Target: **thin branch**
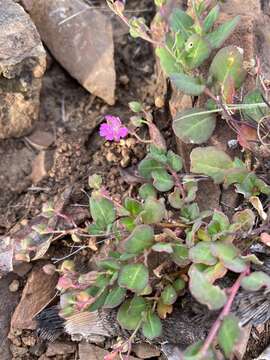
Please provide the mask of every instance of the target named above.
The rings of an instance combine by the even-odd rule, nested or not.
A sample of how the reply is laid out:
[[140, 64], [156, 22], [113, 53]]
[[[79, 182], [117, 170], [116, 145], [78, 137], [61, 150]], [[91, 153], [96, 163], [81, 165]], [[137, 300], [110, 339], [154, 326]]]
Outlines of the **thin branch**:
[[240, 275], [230, 290], [230, 294], [226, 304], [225, 305], [223, 309], [214, 323], [210, 331], [208, 336], [205, 341], [199, 353], [199, 359], [203, 359], [206, 355], [219, 330], [223, 320], [230, 313], [233, 302], [238, 291], [241, 285], [241, 282], [244, 277], [248, 274], [250, 270], [248, 268], [240, 274]]

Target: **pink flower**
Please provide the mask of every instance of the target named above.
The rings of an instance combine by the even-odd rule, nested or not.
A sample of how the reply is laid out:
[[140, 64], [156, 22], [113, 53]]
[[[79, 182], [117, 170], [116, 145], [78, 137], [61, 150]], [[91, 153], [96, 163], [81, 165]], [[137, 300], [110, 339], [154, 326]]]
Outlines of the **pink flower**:
[[106, 140], [119, 142], [121, 138], [125, 138], [128, 134], [128, 130], [126, 127], [122, 126], [122, 123], [119, 117], [115, 117], [111, 115], [106, 115], [105, 118], [107, 122], [100, 125], [100, 136], [105, 138]]

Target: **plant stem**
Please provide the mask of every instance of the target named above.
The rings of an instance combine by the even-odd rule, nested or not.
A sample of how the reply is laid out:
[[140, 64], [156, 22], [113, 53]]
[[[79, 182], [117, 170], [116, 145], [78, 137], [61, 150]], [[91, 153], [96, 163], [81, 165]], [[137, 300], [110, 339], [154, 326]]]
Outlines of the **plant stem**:
[[213, 325], [199, 353], [199, 359], [203, 359], [206, 355], [208, 350], [217, 334], [224, 318], [229, 314], [235, 297], [240, 287], [242, 279], [250, 272], [249, 268], [248, 268], [242, 272], [239, 276], [230, 290], [230, 294], [226, 304], [216, 320]]

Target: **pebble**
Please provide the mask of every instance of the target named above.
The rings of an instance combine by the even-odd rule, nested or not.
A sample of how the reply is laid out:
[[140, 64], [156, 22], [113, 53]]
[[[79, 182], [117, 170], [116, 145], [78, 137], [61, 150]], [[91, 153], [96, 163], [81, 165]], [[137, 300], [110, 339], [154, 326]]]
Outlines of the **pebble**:
[[9, 291], [12, 292], [17, 292], [19, 288], [20, 284], [18, 280], [14, 280], [10, 283], [9, 287]]
[[13, 344], [10, 345], [10, 349], [12, 353], [12, 354], [14, 357], [18, 357], [20, 358], [28, 352], [28, 349], [23, 347], [19, 347]]
[[36, 338], [33, 336], [23, 336], [22, 339], [23, 344], [30, 347], [34, 346], [36, 343]]

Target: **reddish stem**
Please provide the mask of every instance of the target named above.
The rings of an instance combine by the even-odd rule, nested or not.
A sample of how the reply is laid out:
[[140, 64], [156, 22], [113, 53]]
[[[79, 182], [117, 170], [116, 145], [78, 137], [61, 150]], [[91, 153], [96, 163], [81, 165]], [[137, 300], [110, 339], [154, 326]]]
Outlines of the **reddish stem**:
[[242, 272], [230, 290], [230, 295], [223, 309], [214, 323], [199, 353], [199, 358], [202, 359], [206, 356], [207, 352], [209, 349], [218, 332], [224, 318], [230, 313], [233, 302], [236, 295], [241, 285], [241, 282], [244, 277], [249, 274], [249, 268], [246, 269], [246, 270]]
[[186, 197], [186, 194], [183, 186], [179, 180], [179, 178], [176, 172], [174, 171], [169, 167], [169, 170], [174, 179], [176, 187], [180, 190], [181, 195], [183, 199]]

